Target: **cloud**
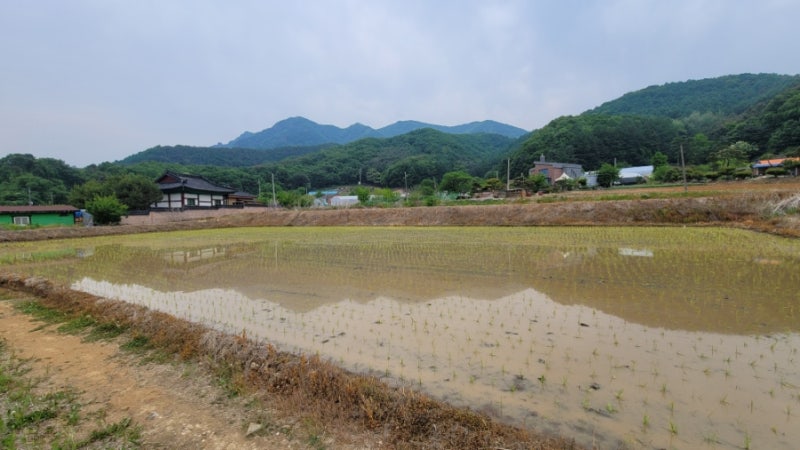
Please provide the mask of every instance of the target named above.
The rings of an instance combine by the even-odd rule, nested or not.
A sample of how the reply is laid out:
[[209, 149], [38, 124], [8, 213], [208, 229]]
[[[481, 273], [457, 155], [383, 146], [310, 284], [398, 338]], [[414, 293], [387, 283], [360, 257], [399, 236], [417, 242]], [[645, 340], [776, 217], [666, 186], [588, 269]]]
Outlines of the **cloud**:
[[2, 151], [57, 157], [77, 166], [116, 160], [158, 144], [208, 145], [233, 138], [245, 130], [258, 131], [286, 117], [301, 115], [318, 122], [346, 126], [358, 121], [377, 128], [399, 120], [413, 119], [451, 125], [490, 118], [528, 129], [539, 128], [560, 115], [576, 114], [628, 92], [654, 84], [746, 72], [800, 73], [793, 36], [800, 7], [791, 1], [681, 0], [670, 2], [619, 0], [580, 0], [560, 2], [449, 0], [436, 2], [422, 1], [359, 0], [286, 2], [268, 1], [74, 1], [0, 2], [0, 54], [4, 54], [4, 69], [0, 74], [0, 121], [9, 131], [3, 133]]

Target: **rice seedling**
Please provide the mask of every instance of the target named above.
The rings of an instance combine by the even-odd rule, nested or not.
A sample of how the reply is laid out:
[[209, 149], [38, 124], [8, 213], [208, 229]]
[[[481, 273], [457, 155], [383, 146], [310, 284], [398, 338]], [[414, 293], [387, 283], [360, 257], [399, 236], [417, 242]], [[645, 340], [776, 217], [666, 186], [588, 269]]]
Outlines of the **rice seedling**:
[[[651, 423], [665, 423], [670, 414], [684, 437], [704, 434], [681, 416], [706, 415], [709, 410], [721, 410], [719, 400], [726, 394], [729, 405], [760, 405], [752, 420], [761, 420], [762, 411], [782, 411], [786, 396], [779, 377], [797, 385], [794, 357], [800, 345], [774, 338], [737, 338], [738, 334], [796, 329], [796, 324], [782, 309], [791, 302], [788, 294], [768, 289], [766, 280], [796, 281], [797, 264], [785, 255], [799, 254], [798, 245], [731, 230], [599, 229], [453, 230], [310, 229], [241, 231], [229, 237], [244, 244], [238, 257], [252, 250], [257, 258], [244, 263], [240, 257], [229, 271], [222, 263], [213, 266], [251, 292], [258, 290], [249, 280], [270, 280], [270, 288], [262, 292], [263, 299], [242, 301], [217, 292], [213, 301], [198, 302], [176, 292], [163, 302], [156, 289], [138, 297], [143, 304], [173, 313], [190, 313], [193, 319], [240, 331], [245, 324], [249, 333], [287, 348], [317, 352], [348, 367], [370, 368], [402, 375], [407, 361], [417, 361], [416, 379], [422, 389], [431, 389], [431, 367], [440, 367], [439, 373], [476, 374], [449, 378], [451, 388], [468, 401], [482, 402], [471, 396], [510, 373], [536, 373], [560, 381], [560, 390], [541, 389], [542, 403], [576, 409], [588, 388], [567, 390], [567, 377], [579, 384], [599, 381], [616, 398], [611, 404], [619, 409], [622, 387], [639, 386], [624, 392], [625, 408], [614, 415], [637, 430], [644, 414]], [[153, 283], [188, 291], [193, 280], [171, 279], [151, 268], [163, 267], [157, 255], [135, 264], [142, 272], [105, 270], [139, 256], [105, 251], [102, 267], [84, 267], [96, 279], [108, 279], [120, 286], [112, 295], [125, 299], [133, 290], [122, 285]], [[648, 396], [660, 391], [673, 407], [645, 411]], [[655, 257], [622, 256], [616, 247], [651, 248]], [[748, 252], [782, 259], [779, 265], [753, 264]], [[774, 298], [776, 306], [751, 307], [746, 298]], [[504, 396], [504, 408], [513, 417], [525, 407]], [[681, 278], [683, 297], [663, 287]], [[738, 292], [723, 302], [709, 292]], [[489, 291], [484, 300], [475, 301], [469, 293]], [[508, 291], [511, 286], [533, 286], [519, 293]], [[542, 408], [541, 414], [558, 418], [560, 413]], [[334, 338], [343, 323], [348, 336]], [[630, 284], [634, 275], [648, 283]], [[439, 298], [441, 292], [454, 292], [453, 297]], [[768, 381], [780, 387], [768, 393]], [[734, 337], [723, 341], [715, 331]], [[663, 363], [670, 358], [679, 361], [674, 365]], [[714, 372], [723, 373], [724, 379], [715, 379]], [[800, 396], [790, 390], [792, 402]], [[548, 258], [557, 249], [559, 258]], [[93, 288], [91, 279], [82, 286]]]

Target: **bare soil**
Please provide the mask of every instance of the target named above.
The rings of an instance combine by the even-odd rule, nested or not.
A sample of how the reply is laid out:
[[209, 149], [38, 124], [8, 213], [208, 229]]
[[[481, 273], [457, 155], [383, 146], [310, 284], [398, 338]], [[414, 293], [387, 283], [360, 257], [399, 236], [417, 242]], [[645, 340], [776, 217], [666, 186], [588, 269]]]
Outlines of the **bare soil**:
[[[86, 342], [80, 337], [57, 332], [53, 325], [42, 328], [42, 324], [15, 310], [9, 300], [0, 303], [0, 337], [19, 359], [30, 359], [31, 378], [44, 378], [47, 385], [55, 389], [78, 390], [83, 417], [102, 415], [104, 423], [115, 423], [129, 416], [142, 431], [142, 448], [262, 449], [267, 448], [301, 448], [305, 446], [273, 428], [245, 436], [250, 423], [262, 423], [271, 412], [244, 404], [245, 398], [231, 398], [198, 368], [187, 363], [173, 364], [141, 363], [140, 359], [121, 350], [118, 342]], [[95, 425], [90, 421], [84, 421], [87, 428]]]

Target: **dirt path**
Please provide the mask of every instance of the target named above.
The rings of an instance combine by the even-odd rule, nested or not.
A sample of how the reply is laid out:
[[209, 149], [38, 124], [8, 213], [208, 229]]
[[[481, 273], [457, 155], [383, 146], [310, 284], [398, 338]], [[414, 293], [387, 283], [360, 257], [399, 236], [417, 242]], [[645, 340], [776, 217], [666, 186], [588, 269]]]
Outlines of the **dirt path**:
[[244, 399], [229, 399], [221, 389], [211, 384], [211, 380], [190, 365], [178, 364], [140, 364], [136, 357], [121, 351], [117, 342], [83, 342], [80, 337], [57, 332], [54, 325], [41, 328], [42, 324], [15, 310], [10, 301], [0, 301], [0, 337], [20, 359], [31, 358], [32, 377], [43, 377], [47, 384], [57, 389], [70, 387], [78, 391], [84, 417], [98, 412], [108, 424], [128, 417], [142, 429], [142, 448], [244, 449], [303, 448], [302, 444], [292, 441], [284, 434], [267, 428], [250, 436], [244, 436], [252, 419], [266, 414], [243, 404]]

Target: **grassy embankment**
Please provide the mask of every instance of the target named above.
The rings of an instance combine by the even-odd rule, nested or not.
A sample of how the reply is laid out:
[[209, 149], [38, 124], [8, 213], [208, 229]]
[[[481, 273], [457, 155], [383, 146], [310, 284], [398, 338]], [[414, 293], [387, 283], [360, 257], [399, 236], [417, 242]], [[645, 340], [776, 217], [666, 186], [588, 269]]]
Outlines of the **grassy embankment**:
[[[0, 338], [0, 447], [5, 449], [50, 447], [59, 449], [96, 448], [139, 448], [140, 429], [127, 417], [113, 423], [105, 423], [101, 412], [86, 412], [75, 389], [68, 387], [56, 388], [47, 384], [47, 376], [31, 376], [30, 360], [20, 358]], [[18, 305], [18, 309], [42, 322], [44, 326], [51, 324], [60, 324], [58, 331], [66, 333], [78, 333], [96, 324], [85, 316], [79, 316], [72, 318], [57, 310], [43, 307], [35, 302], [26, 302]], [[96, 326], [89, 335], [89, 339], [100, 339], [114, 332], [114, 327]]]

